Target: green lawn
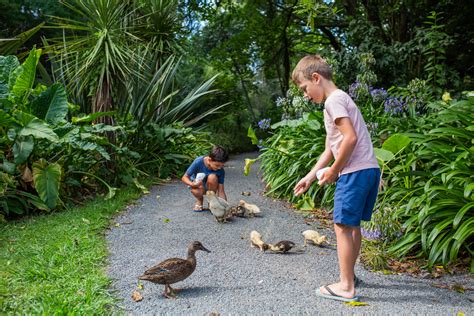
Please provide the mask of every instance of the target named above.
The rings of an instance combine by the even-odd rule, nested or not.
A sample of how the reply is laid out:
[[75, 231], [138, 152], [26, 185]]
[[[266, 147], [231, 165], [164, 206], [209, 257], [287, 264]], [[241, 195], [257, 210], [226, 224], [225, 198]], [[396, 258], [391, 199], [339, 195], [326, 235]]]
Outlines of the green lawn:
[[121, 211], [128, 201], [139, 197], [140, 193], [136, 188], [128, 188], [118, 192], [114, 198], [110, 200], [99, 198], [82, 207], [78, 207], [64, 212], [37, 216], [19, 221], [0, 224], [0, 313], [43, 314], [110, 314], [118, 302], [109, 289], [110, 281], [106, 275], [107, 257], [108, 253], [104, 233], [111, 224], [110, 220], [113, 215]]

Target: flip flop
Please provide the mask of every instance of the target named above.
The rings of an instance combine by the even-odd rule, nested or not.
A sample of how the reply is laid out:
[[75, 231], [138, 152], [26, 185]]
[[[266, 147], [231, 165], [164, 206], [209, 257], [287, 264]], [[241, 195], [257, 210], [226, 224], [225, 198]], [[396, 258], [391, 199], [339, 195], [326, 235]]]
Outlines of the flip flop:
[[204, 210], [202, 206], [203, 205], [196, 204], [194, 206], [193, 212], [206, 212], [205, 208]]
[[325, 294], [320, 292], [319, 287], [316, 291], [317, 296], [319, 296], [328, 299], [346, 302], [354, 302], [359, 301], [359, 297], [357, 296], [352, 297], [354, 298], [348, 298], [340, 296], [336, 294], [330, 289], [328, 285], [324, 286], [324, 287], [329, 294]]

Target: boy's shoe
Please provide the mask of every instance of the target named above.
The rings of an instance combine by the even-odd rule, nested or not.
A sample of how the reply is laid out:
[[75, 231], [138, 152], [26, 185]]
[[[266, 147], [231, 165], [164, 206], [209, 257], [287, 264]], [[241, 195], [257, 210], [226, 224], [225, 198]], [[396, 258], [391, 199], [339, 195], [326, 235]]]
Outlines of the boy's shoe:
[[202, 205], [198, 204], [195, 204], [194, 207], [193, 212], [202, 212], [207, 211], [203, 209]]
[[350, 298], [343, 297], [336, 294], [330, 289], [328, 285], [324, 286], [324, 287], [328, 294], [321, 293], [321, 292], [318, 287], [318, 289], [316, 291], [317, 296], [319, 296], [328, 299], [346, 302], [357, 302], [359, 301], [359, 297], [357, 296]]

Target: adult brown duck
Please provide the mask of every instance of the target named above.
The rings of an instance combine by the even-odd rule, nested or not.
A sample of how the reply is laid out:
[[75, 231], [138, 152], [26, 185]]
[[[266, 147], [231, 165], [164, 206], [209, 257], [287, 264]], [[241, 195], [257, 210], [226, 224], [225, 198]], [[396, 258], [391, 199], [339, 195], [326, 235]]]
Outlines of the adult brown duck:
[[139, 276], [138, 279], [148, 281], [159, 284], [165, 284], [165, 289], [163, 295], [167, 298], [174, 297], [179, 289], [172, 289], [170, 285], [183, 280], [190, 276], [194, 271], [196, 267], [196, 260], [195, 253], [198, 249], [210, 253], [210, 251], [203, 246], [200, 241], [195, 241], [188, 246], [188, 254], [187, 259], [175, 258], [171, 258], [163, 261], [145, 271], [143, 275]]

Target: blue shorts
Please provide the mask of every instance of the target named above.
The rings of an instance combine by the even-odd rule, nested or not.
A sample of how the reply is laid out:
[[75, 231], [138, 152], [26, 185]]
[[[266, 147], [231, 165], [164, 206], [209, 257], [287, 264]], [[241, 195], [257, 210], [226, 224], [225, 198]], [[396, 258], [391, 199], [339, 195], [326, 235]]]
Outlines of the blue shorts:
[[366, 221], [370, 221], [373, 209], [376, 201], [380, 179], [380, 169], [376, 168], [365, 169], [342, 175], [337, 181], [334, 202], [334, 211], [333, 213], [334, 223], [352, 226], [360, 226], [361, 220]]

